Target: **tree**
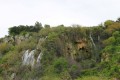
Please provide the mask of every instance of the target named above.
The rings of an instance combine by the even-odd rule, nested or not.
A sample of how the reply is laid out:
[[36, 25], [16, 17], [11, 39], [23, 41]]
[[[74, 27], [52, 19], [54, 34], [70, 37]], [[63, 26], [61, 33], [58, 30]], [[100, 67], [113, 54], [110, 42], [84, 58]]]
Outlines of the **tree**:
[[60, 73], [66, 70], [67, 70], [68, 66], [68, 63], [65, 58], [61, 57], [57, 59], [53, 62], [54, 69], [56, 73]]
[[120, 37], [120, 32], [119, 31], [115, 31], [112, 35], [116, 38]]
[[120, 16], [116, 21], [116, 22], [120, 22]]
[[114, 23], [114, 21], [110, 20], [108, 20], [104, 22], [104, 25], [106, 28], [110, 25]]
[[45, 23], [44, 28], [50, 28], [50, 25], [46, 24]]
[[37, 32], [43, 28], [41, 23], [40, 23], [37, 21], [36, 20], [35, 27], [35, 31], [37, 31]]

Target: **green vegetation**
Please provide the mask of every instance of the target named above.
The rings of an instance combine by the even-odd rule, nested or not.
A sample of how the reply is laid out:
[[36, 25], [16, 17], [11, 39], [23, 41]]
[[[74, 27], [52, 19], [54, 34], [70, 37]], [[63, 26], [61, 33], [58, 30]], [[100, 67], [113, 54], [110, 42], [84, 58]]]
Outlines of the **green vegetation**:
[[109, 79], [104, 77], [92, 76], [87, 76], [85, 77], [84, 77], [76, 79], [77, 80], [111, 80], [113, 79]]
[[36, 22], [34, 26], [29, 26], [25, 25], [27, 26], [22, 25], [16, 26], [9, 28], [9, 34], [12, 35], [26, 34], [26, 32], [37, 32], [42, 29], [42, 24], [38, 22]]
[[[34, 26], [24, 26], [22, 25], [9, 28], [9, 36], [3, 37], [5, 38], [0, 39], [0, 80], [10, 80], [14, 72], [16, 74], [15, 79], [18, 80], [29, 80], [33, 79], [40, 80], [111, 80], [120, 79], [120, 26], [120, 22], [119, 17], [117, 21], [108, 20], [104, 22], [104, 25], [100, 25], [92, 27], [84, 27], [77, 25], [69, 26], [69, 27], [62, 25], [57, 26], [55, 27], [51, 27], [47, 24], [42, 27], [42, 23], [36, 22]], [[36, 67], [36, 64], [34, 68], [29, 65], [23, 66], [22, 61], [22, 57], [26, 50], [36, 50], [35, 53], [35, 60], [41, 51], [43, 54], [39, 64], [38, 65], [36, 60], [34, 61], [37, 65]]]

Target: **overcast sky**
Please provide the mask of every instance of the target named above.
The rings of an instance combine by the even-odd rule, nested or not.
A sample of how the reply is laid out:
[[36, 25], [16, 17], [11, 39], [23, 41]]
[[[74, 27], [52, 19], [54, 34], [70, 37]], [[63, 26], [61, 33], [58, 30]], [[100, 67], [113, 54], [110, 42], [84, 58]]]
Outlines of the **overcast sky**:
[[90, 26], [97, 25], [109, 19], [116, 20], [119, 16], [120, 18], [120, 0], [0, 0], [0, 37], [2, 37], [8, 33], [8, 28], [13, 26], [22, 25], [34, 25], [35, 22], [38, 21], [42, 23], [43, 24], [49, 24], [52, 26], [58, 25], [61, 24], [67, 25], [78, 24], [85, 26]]

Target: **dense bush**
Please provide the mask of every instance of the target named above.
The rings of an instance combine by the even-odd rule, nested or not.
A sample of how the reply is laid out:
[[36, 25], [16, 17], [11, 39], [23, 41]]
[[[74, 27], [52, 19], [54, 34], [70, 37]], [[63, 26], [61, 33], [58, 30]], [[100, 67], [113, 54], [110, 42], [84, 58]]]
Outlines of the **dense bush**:
[[[107, 20], [104, 24], [104, 26], [100, 25], [92, 27], [82, 27], [78, 25], [74, 25], [71, 27], [65, 27], [64, 25], [60, 25], [56, 27], [50, 27], [50, 25], [45, 25], [42, 29], [42, 24], [38, 22], [36, 22], [34, 26], [25, 26], [21, 25], [19, 26], [15, 26], [11, 28], [9, 28], [9, 34], [14, 36], [16, 35], [25, 36], [23, 37], [27, 39], [21, 40], [21, 43], [16, 45], [16, 44], [12, 45], [14, 41], [14, 39], [12, 42], [4, 43], [4, 39], [0, 39], [0, 54], [2, 54], [2, 56], [0, 59], [0, 76], [6, 75], [9, 76], [14, 72], [17, 74], [18, 79], [22, 79], [23, 78], [27, 80], [32, 79], [34, 79], [34, 77], [40, 78], [42, 80], [76, 80], [74, 79], [81, 80], [98, 80], [101, 78], [104, 80], [108, 80], [108, 78], [118, 78], [119, 80], [120, 70], [120, 23], [118, 19], [115, 23], [115, 21]], [[21, 58], [23, 54], [24, 51], [30, 49], [30, 50], [37, 49], [41, 51], [42, 51], [43, 55], [41, 61], [41, 67], [32, 69], [30, 66], [21, 66]], [[29, 32], [29, 37], [25, 37]], [[36, 52], [35, 57], [36, 59], [38, 54], [37, 55], [37, 53]], [[90, 37], [90, 34], [93, 40], [93, 43]], [[95, 46], [94, 48], [93, 45], [94, 42]], [[2, 79], [1, 76], [0, 79]], [[99, 61], [96, 60], [98, 59]]]
[[13, 46], [10, 44], [5, 43], [1, 43], [0, 46], [0, 54], [4, 55], [6, 53], [10, 50], [11, 50]]
[[34, 26], [30, 26], [26, 25], [27, 26], [22, 25], [16, 26], [9, 28], [9, 33], [10, 35], [14, 35], [25, 34], [27, 32], [37, 32], [42, 29], [42, 24], [38, 22], [36, 22]]
[[59, 74], [60, 73], [66, 70], [67, 70], [68, 66], [68, 64], [65, 58], [60, 58], [56, 59], [53, 63], [53, 64], [55, 72]]

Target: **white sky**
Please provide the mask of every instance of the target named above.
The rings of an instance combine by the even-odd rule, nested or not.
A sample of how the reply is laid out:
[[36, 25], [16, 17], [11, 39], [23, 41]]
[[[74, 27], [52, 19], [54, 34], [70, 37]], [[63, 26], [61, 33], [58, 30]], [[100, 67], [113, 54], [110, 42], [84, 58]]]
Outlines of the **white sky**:
[[52, 26], [58, 25], [61, 24], [67, 25], [78, 24], [85, 26], [90, 26], [97, 25], [106, 20], [110, 19], [115, 20], [119, 17], [120, 17], [120, 0], [0, 0], [0, 37], [2, 37], [8, 33], [8, 28], [13, 26], [24, 25], [34, 25], [35, 22], [38, 21], [42, 23], [43, 24], [49, 24]]

